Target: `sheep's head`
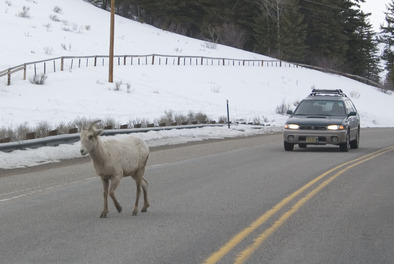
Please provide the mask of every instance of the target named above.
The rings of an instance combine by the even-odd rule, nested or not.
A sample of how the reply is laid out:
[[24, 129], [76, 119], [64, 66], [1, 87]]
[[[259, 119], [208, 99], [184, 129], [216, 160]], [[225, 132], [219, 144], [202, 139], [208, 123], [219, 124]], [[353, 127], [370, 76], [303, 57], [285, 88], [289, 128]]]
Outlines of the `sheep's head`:
[[104, 132], [100, 129], [101, 130], [96, 130], [93, 126], [102, 120], [98, 120], [92, 123], [91, 123], [88, 129], [82, 129], [80, 136], [81, 147], [80, 151], [82, 155], [86, 155], [92, 151], [97, 148], [98, 142], [98, 136], [99, 136]]

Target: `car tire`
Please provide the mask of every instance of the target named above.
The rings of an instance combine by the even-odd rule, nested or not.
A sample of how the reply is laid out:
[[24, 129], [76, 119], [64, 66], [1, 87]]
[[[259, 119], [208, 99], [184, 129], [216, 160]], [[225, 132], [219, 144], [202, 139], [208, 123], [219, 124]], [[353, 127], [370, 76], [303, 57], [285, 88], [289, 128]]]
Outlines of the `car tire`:
[[350, 147], [350, 134], [349, 131], [346, 135], [346, 142], [342, 143], [339, 144], [340, 151], [343, 152], [348, 152], [348, 151]]
[[358, 129], [356, 139], [352, 141], [350, 141], [350, 147], [353, 149], [358, 149], [359, 145], [360, 135], [360, 129]]
[[284, 141], [284, 149], [287, 151], [293, 151], [294, 147], [294, 145], [295, 144]]

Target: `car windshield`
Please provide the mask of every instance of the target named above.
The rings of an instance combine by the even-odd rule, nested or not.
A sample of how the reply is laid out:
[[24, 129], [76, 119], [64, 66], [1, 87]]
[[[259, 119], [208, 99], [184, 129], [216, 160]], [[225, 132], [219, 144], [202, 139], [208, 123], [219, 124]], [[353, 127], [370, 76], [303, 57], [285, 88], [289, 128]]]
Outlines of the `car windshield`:
[[345, 116], [345, 106], [343, 101], [333, 100], [303, 100], [298, 106], [295, 111], [293, 115], [309, 115], [330, 116]]

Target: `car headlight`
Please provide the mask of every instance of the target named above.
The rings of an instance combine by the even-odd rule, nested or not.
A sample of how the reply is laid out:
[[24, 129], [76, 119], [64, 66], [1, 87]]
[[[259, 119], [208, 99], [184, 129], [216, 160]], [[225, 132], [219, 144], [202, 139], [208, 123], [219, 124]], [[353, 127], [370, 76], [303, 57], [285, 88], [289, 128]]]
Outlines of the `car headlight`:
[[300, 126], [296, 124], [285, 124], [285, 129], [299, 129]]
[[345, 128], [345, 126], [341, 125], [331, 125], [327, 126], [327, 129], [330, 130], [344, 130]]

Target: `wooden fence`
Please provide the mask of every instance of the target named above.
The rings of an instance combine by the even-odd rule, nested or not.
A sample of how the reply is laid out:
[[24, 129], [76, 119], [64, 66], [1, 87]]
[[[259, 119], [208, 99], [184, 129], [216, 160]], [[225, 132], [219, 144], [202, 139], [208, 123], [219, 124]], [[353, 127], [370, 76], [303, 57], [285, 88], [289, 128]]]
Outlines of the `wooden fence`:
[[[203, 57], [199, 56], [183, 56], [151, 54], [152, 55], [118, 55], [114, 56], [114, 64], [119, 65], [163, 65], [194, 66], [241, 66], [264, 67], [299, 67], [308, 68], [320, 71], [332, 73], [348, 77], [373, 86], [379, 87], [381, 85], [366, 78], [341, 72], [308, 65], [291, 63], [279, 60], [236, 59], [228, 58]], [[26, 80], [28, 74], [34, 76], [41, 74], [46, 74], [59, 71], [70, 70], [78, 68], [105, 66], [109, 64], [109, 55], [97, 55], [95, 56], [66, 56], [26, 63], [0, 71], [0, 77], [6, 76], [6, 84], [10, 86], [12, 76]]]
[[[118, 55], [114, 56], [114, 63], [117, 65], [162, 65], [195, 66], [199, 65], [204, 66], [245, 66], [268, 67], [298, 67], [297, 65], [277, 60], [264, 60], [242, 59], [221, 58], [194, 56], [172, 56], [166, 55], [153, 54], [149, 55]], [[95, 67], [100, 66], [105, 66], [109, 64], [109, 56], [95, 55], [97, 56], [66, 56], [31, 62], [12, 67], [5, 70], [0, 71], [0, 77], [6, 76], [6, 81], [7, 85], [11, 84], [12, 75], [16, 76], [18, 72], [18, 77], [26, 80], [28, 74], [34, 76], [41, 74], [46, 74], [59, 71], [69, 70], [77, 68]]]

